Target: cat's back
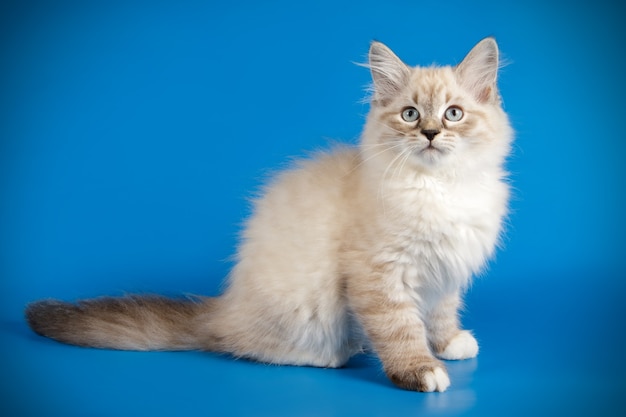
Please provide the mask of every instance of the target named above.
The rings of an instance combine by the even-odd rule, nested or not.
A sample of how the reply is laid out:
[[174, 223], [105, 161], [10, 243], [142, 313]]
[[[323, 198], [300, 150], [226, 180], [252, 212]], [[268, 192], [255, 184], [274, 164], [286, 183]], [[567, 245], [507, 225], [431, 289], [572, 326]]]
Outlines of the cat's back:
[[294, 186], [307, 191], [312, 191], [319, 187], [321, 192], [330, 191], [338, 192], [344, 188], [359, 164], [359, 152], [357, 148], [346, 146], [337, 146], [330, 150], [315, 153], [308, 158], [299, 159], [294, 162], [291, 167], [279, 173], [270, 187], [278, 185], [287, 187]]
[[[230, 293], [234, 295], [251, 294], [264, 299], [274, 305], [286, 305], [291, 308], [319, 310], [319, 303], [333, 305], [326, 310], [334, 315], [341, 304], [339, 291], [334, 292], [338, 267], [337, 255], [348, 220], [350, 199], [349, 192], [355, 169], [358, 165], [358, 151], [350, 148], [336, 148], [330, 152], [319, 153], [313, 157], [296, 162], [290, 168], [277, 173], [255, 202], [253, 214], [248, 220], [239, 246], [237, 264], [231, 274]], [[310, 296], [318, 293], [318, 297]]]
[[280, 172], [270, 181], [261, 194], [255, 205], [256, 210], [255, 215], [260, 215], [265, 210], [272, 211], [273, 217], [296, 216], [300, 217], [300, 223], [313, 222], [318, 215], [329, 210], [334, 211], [339, 209], [345, 199], [359, 162], [358, 149], [347, 147], [338, 147], [330, 151], [320, 152], [309, 158], [298, 160], [290, 167]]
[[253, 213], [247, 222], [239, 255], [243, 261], [254, 251], [254, 258], [259, 258], [258, 251], [265, 252], [268, 258], [275, 258], [275, 254], [287, 253], [301, 257], [309, 256], [315, 259], [321, 257], [327, 258], [330, 253], [337, 250], [337, 245], [345, 228], [350, 201], [350, 192], [353, 188], [354, 174], [359, 164], [359, 151], [349, 147], [338, 147], [330, 151], [318, 153], [309, 158], [297, 161], [289, 168], [278, 173], [266, 186], [255, 202]]

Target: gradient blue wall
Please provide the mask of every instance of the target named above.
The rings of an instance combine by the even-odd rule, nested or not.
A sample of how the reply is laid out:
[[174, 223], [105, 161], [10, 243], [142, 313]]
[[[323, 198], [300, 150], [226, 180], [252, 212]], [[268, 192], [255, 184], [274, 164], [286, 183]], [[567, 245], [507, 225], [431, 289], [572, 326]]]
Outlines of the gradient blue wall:
[[[486, 295], [522, 290], [518, 312], [532, 307], [534, 294], [547, 289], [557, 300], [563, 292], [569, 309], [610, 307], [602, 317], [624, 331], [623, 320], [612, 316], [625, 311], [614, 294], [622, 293], [625, 271], [625, 102], [623, 9], [614, 2], [394, 1], [334, 1], [204, 2], [197, 1], [3, 2], [0, 12], [0, 316], [21, 333], [21, 310], [27, 301], [48, 297], [69, 299], [130, 291], [215, 294], [228, 271], [240, 223], [248, 212], [246, 200], [270, 172], [283, 166], [290, 159], [338, 140], [356, 143], [368, 106], [361, 102], [370, 74], [353, 62], [363, 62], [371, 39], [383, 40], [410, 64], [455, 64], [481, 37], [496, 35], [508, 65], [500, 73], [501, 92], [518, 136], [509, 166], [515, 190], [505, 247], [480, 285]], [[478, 315], [485, 306], [478, 290], [471, 294]], [[37, 376], [14, 366], [11, 372], [21, 373], [20, 382]], [[595, 288], [604, 288], [592, 301], [585, 296]]]

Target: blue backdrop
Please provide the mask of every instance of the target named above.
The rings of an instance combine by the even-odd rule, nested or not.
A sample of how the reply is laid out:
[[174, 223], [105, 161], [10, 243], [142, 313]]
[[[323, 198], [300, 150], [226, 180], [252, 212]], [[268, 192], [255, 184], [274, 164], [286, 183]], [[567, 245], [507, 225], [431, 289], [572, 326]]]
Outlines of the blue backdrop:
[[[4, 1], [0, 7], [0, 376], [0, 414], [14, 416], [351, 415], [374, 416], [405, 415], [625, 415], [625, 344], [625, 154], [624, 10], [613, 1], [409, 1], [227, 2], [173, 1]], [[494, 34], [509, 64], [501, 71], [500, 88], [518, 136], [509, 166], [515, 190], [504, 249], [468, 294], [464, 323], [475, 331], [483, 350], [476, 360], [448, 363], [453, 384], [447, 393], [428, 395], [397, 390], [385, 378], [375, 357], [358, 357], [342, 370], [271, 367], [204, 353], [143, 353], [88, 350], [57, 344], [30, 333], [21, 316], [28, 301], [50, 297], [69, 299], [134, 292], [217, 294], [229, 268], [239, 226], [248, 212], [247, 199], [267, 175], [292, 158], [338, 140], [356, 144], [368, 106], [361, 102], [370, 74], [353, 62], [363, 62], [371, 39], [383, 40], [410, 64], [456, 64], [478, 40]]]

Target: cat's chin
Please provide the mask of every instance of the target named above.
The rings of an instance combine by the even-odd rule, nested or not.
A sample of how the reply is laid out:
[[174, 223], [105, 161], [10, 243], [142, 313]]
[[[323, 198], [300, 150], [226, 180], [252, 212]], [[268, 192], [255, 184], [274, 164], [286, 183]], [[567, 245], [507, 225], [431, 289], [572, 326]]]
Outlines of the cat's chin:
[[432, 146], [427, 146], [419, 150], [414, 151], [412, 155], [412, 159], [414, 163], [421, 166], [430, 167], [434, 167], [440, 165], [447, 157], [448, 153], [436, 147]]

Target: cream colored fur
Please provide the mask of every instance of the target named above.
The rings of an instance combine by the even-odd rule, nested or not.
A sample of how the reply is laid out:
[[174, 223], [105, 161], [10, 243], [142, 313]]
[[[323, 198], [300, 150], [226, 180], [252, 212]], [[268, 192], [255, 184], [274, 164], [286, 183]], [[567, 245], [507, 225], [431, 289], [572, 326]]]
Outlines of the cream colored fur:
[[[144, 307], [133, 307], [133, 319], [124, 321], [124, 333], [111, 326], [130, 314], [117, 307], [108, 313], [91, 314], [88, 304], [33, 303], [26, 312], [32, 327], [40, 333], [71, 343], [81, 344], [81, 326], [71, 333], [50, 305], [67, 307], [63, 317], [82, 317], [91, 338], [82, 344], [103, 347], [147, 349], [205, 349], [277, 364], [338, 367], [367, 346], [376, 350], [390, 379], [403, 388], [424, 391], [444, 391], [450, 383], [441, 359], [464, 359], [477, 355], [478, 346], [471, 333], [460, 329], [458, 314], [460, 298], [473, 276], [484, 268], [498, 242], [507, 208], [508, 192], [503, 166], [513, 134], [497, 93], [498, 48], [494, 40], [489, 37], [478, 44], [458, 67], [408, 67], [380, 42], [372, 43], [369, 60], [374, 83], [370, 110], [359, 148], [339, 148], [302, 162], [278, 175], [264, 190], [243, 233], [236, 264], [229, 277], [227, 290], [221, 297], [185, 303], [187, 310], [172, 322], [172, 314], [159, 318], [157, 305], [147, 319]], [[449, 106], [458, 106], [464, 116], [458, 121], [445, 120]], [[402, 113], [409, 106], [420, 113], [414, 122], [403, 121]], [[125, 342], [107, 343], [123, 334]], [[129, 328], [143, 337], [127, 337]]]

